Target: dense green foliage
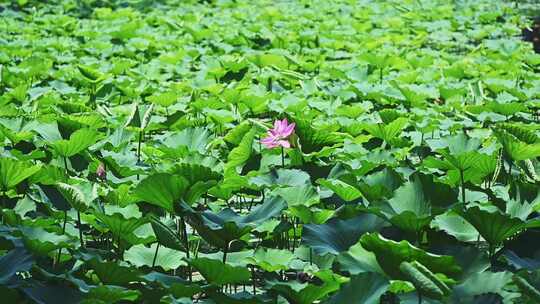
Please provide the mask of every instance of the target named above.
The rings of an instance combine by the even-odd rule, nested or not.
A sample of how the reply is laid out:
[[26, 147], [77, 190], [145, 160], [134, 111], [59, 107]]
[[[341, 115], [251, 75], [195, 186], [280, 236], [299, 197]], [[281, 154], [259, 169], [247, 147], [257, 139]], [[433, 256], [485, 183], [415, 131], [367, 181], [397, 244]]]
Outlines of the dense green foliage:
[[[540, 303], [540, 74], [540, 56], [519, 38], [525, 21], [515, 3], [499, 0], [305, 1], [130, 1], [21, 0], [0, 4], [0, 294], [3, 303], [337, 303]], [[285, 118], [296, 125], [290, 148], [269, 149], [260, 143], [275, 120]]]

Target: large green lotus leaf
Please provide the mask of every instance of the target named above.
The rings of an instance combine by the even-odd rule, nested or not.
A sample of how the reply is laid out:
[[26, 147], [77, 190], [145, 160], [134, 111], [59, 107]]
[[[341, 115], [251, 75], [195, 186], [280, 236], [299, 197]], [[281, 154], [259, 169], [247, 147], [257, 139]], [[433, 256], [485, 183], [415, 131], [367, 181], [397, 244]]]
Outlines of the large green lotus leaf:
[[17, 160], [5, 157], [0, 157], [0, 184], [2, 191], [6, 191], [13, 188], [26, 179], [37, 173], [41, 167], [38, 165], [34, 165], [28, 162], [22, 161]]
[[474, 242], [478, 240], [479, 234], [477, 230], [473, 226], [457, 213], [450, 210], [443, 214], [436, 216], [431, 223], [431, 227], [436, 229], [441, 230], [454, 237], [458, 240], [464, 242]]
[[510, 116], [515, 114], [519, 112], [523, 112], [527, 111], [527, 107], [521, 102], [517, 102], [501, 103], [493, 101], [494, 102], [489, 102], [486, 104], [486, 108], [495, 113], [501, 114], [505, 116]]
[[305, 153], [311, 153], [320, 151], [326, 147], [333, 146], [343, 141], [343, 135], [335, 132], [324, 130], [316, 129], [314, 128], [311, 120], [307, 119], [292, 119], [296, 124], [295, 133], [298, 137], [301, 147], [301, 151]]
[[327, 303], [330, 304], [340, 304], [344, 303], [359, 304], [379, 304], [381, 295], [387, 291], [390, 284], [386, 278], [380, 274], [371, 272], [367, 272], [352, 276], [350, 282], [342, 286], [335, 296], [330, 298]]
[[405, 211], [397, 215], [392, 216], [389, 220], [392, 224], [397, 227], [406, 231], [413, 232], [419, 232], [425, 229], [430, 223], [432, 219], [432, 216], [428, 215], [423, 216], [419, 216], [410, 211]]
[[477, 151], [481, 145], [481, 141], [476, 138], [469, 138], [463, 133], [458, 133], [457, 135], [445, 138], [444, 139], [448, 147], [449, 151], [452, 155], [458, 155], [465, 154], [471, 152]]
[[237, 168], [242, 165], [246, 163], [250, 157], [252, 153], [252, 147], [254, 139], [255, 139], [256, 129], [252, 128], [249, 132], [246, 133], [238, 145], [230, 151], [227, 157], [227, 161], [224, 169], [226, 175], [230, 175], [229, 171], [236, 172]]
[[533, 159], [540, 156], [540, 143], [537, 142], [530, 144], [521, 140], [517, 137], [511, 133], [503, 129], [496, 129], [494, 132], [503, 147], [505, 152], [513, 159], [517, 161], [531, 159]]
[[384, 275], [384, 271], [380, 268], [375, 255], [371, 252], [364, 249], [361, 244], [357, 243], [349, 248], [349, 250], [340, 254], [336, 260], [340, 265], [339, 269], [350, 274], [355, 275], [361, 273], [368, 273], [372, 272]]
[[208, 283], [220, 286], [227, 284], [241, 284], [250, 282], [251, 275], [250, 271], [244, 267], [238, 267], [229, 265], [217, 260], [206, 258], [189, 259], [188, 263], [201, 273], [201, 274]]
[[496, 170], [497, 164], [497, 156], [496, 154], [492, 155], [480, 154], [477, 158], [476, 156], [475, 162], [472, 167], [471, 169], [478, 173], [482, 178], [483, 178], [492, 173]]
[[138, 205], [134, 204], [128, 204], [125, 206], [116, 205], [110, 204], [105, 204], [103, 207], [104, 213], [108, 215], [112, 215], [116, 213], [120, 214], [125, 218], [139, 218], [143, 215], [142, 214], [139, 209]]
[[505, 288], [512, 280], [512, 273], [507, 271], [501, 272], [495, 272], [485, 271], [472, 274], [472, 275], [460, 284], [454, 287], [451, 299], [451, 303], [467, 303], [465, 304], [479, 303], [474, 301], [477, 296], [484, 294], [491, 293], [498, 294], [503, 297], [503, 299], [509, 303], [513, 302], [512, 299], [516, 299], [519, 297], [519, 293], [512, 292]]
[[185, 147], [189, 151], [204, 153], [207, 149], [207, 147], [210, 142], [212, 138], [211, 133], [208, 129], [204, 128], [187, 128], [175, 134], [166, 136], [163, 141], [164, 145], [168, 147], [173, 149], [177, 149], [181, 147]]
[[399, 215], [404, 212], [408, 211], [419, 217], [426, 216], [431, 214], [431, 207], [430, 198], [426, 197], [426, 196], [423, 190], [422, 184], [418, 178], [414, 178], [412, 182], [408, 182], [406, 183], [395, 191], [393, 198], [389, 200], [389, 204], [392, 208], [395, 213]]
[[68, 140], [64, 139], [58, 140], [50, 143], [50, 146], [53, 147], [58, 154], [63, 157], [70, 157], [75, 155], [86, 149], [95, 143], [96, 143], [100, 136], [100, 134], [97, 130], [88, 128], [84, 128], [76, 131], [71, 134]]
[[540, 276], [540, 272], [536, 270], [532, 273], [524, 272], [517, 273], [513, 275], [513, 281], [515, 285], [519, 288], [522, 297], [525, 297], [534, 302], [540, 302], [540, 292], [538, 289], [540, 285], [539, 283]]
[[102, 141], [104, 143], [110, 143], [114, 148], [118, 148], [127, 145], [135, 133], [122, 127], [119, 128], [116, 128], [109, 136]]
[[169, 92], [158, 93], [152, 95], [146, 99], [152, 103], [165, 107], [168, 107], [173, 105], [178, 99], [180, 97], [177, 93], [172, 91], [167, 91]]
[[52, 251], [61, 248], [71, 247], [72, 244], [69, 237], [65, 235], [60, 235], [46, 231], [45, 229], [38, 227], [22, 227], [21, 231], [23, 235], [23, 241], [27, 249], [37, 255], [41, 256], [45, 256]]
[[96, 200], [98, 196], [97, 189], [97, 185], [86, 181], [80, 180], [72, 180], [76, 183], [71, 184], [65, 183], [57, 183], [56, 188], [70, 205], [79, 212], [83, 212], [90, 207], [92, 203]]
[[168, 172], [174, 175], [183, 177], [192, 185], [198, 182], [204, 182], [212, 180], [219, 180], [222, 176], [211, 168], [200, 164], [192, 163], [180, 163], [182, 164], [177, 164], [169, 169]]
[[382, 211], [388, 217], [391, 223], [400, 228], [408, 231], [417, 232], [423, 230], [430, 222], [433, 216], [432, 211], [432, 202], [441, 207], [445, 207], [451, 203], [455, 203], [456, 195], [451, 188], [445, 185], [433, 182], [432, 177], [420, 174], [414, 174], [410, 182], [406, 183], [396, 190], [393, 197], [388, 202], [392, 212]]
[[88, 80], [92, 82], [97, 82], [101, 79], [100, 78], [104, 77], [103, 73], [89, 66], [85, 65], [79, 65], [81, 64], [77, 65], [77, 68], [82, 75]]
[[347, 250], [358, 241], [361, 235], [367, 232], [372, 232], [377, 231], [384, 226], [384, 221], [375, 215], [369, 214], [364, 214], [348, 220], [332, 219], [326, 223], [321, 225], [308, 224], [303, 226], [302, 241], [311, 248], [318, 254], [323, 255], [327, 253], [338, 254]]
[[17, 273], [22, 272], [29, 271], [32, 266], [34, 262], [32, 256], [28, 251], [23, 248], [15, 248], [0, 257], [0, 285], [4, 286], [14, 279]]
[[101, 301], [105, 303], [116, 303], [122, 301], [127, 301], [132, 302], [137, 300], [141, 296], [141, 292], [137, 290], [132, 290], [124, 288], [119, 286], [109, 285], [101, 285], [90, 289], [85, 299], [89, 299]]
[[318, 179], [316, 182], [325, 187], [331, 190], [341, 198], [348, 202], [353, 201], [361, 197], [362, 197], [362, 193], [356, 187], [338, 179]]
[[266, 174], [253, 177], [249, 180], [251, 183], [259, 187], [265, 187], [263, 186], [272, 187], [282, 186], [297, 187], [311, 184], [310, 180], [310, 176], [305, 172], [300, 170], [294, 169], [279, 169], [277, 170], [272, 170]]
[[174, 213], [174, 205], [179, 202], [186, 191], [188, 186], [188, 182], [185, 178], [167, 173], [156, 173], [146, 178], [139, 183], [135, 189], [134, 194], [140, 200], [163, 208], [170, 213]]
[[131, 176], [137, 174], [144, 174], [144, 172], [138, 165], [137, 156], [133, 153], [126, 152], [118, 153], [112, 151], [102, 150], [100, 151], [103, 156], [103, 161], [107, 168], [114, 176], [120, 177], [126, 177]]
[[14, 132], [0, 125], [0, 135], [2, 135], [2, 141], [4, 136], [9, 139], [11, 143], [15, 145], [23, 141], [27, 141], [28, 142], [32, 141], [34, 134], [30, 132], [27, 131], [23, 132]]
[[252, 126], [249, 121], [243, 121], [226, 134], [223, 138], [226, 142], [230, 143], [236, 146], [238, 146], [247, 133], [252, 130]]
[[482, 159], [482, 154], [476, 151], [465, 152], [458, 154], [454, 154], [445, 150], [442, 150], [438, 152], [444, 157], [444, 161], [449, 164], [450, 168], [456, 169], [462, 171], [464, 171], [474, 166], [478, 160]]
[[[149, 248], [141, 244], [133, 246], [131, 248], [124, 252], [124, 260], [137, 267], [147, 266], [152, 267], [154, 260], [154, 256], [156, 251], [157, 243], [152, 243]], [[165, 271], [176, 269], [181, 266], [185, 266], [186, 264], [183, 260], [186, 256], [186, 254], [182, 252], [164, 247], [160, 246], [158, 249], [157, 256], [155, 260], [155, 266], [160, 266]]]
[[211, 181], [199, 181], [189, 187], [189, 190], [185, 193], [184, 197], [184, 201], [189, 204], [193, 204], [199, 201], [200, 198], [206, 193], [214, 186], [218, 183], [214, 180], [209, 180]]
[[408, 118], [400, 117], [387, 124], [364, 124], [364, 128], [367, 132], [373, 136], [381, 139], [389, 143], [391, 143], [398, 137], [408, 124]]
[[155, 235], [159, 243], [167, 248], [183, 251], [185, 251], [185, 249], [181, 239], [180, 240], [179, 234], [164, 223], [158, 218], [154, 216], [150, 217], [150, 222]]
[[497, 128], [503, 130], [517, 138], [519, 140], [527, 144], [534, 144], [540, 142], [540, 136], [536, 135], [534, 126], [528, 126], [513, 124], [504, 123], [497, 125]]
[[181, 285], [190, 285], [191, 283], [179, 276], [166, 274], [161, 272], [152, 271], [151, 273], [145, 274], [142, 278], [150, 284], [161, 287], [168, 288], [176, 284]]
[[450, 186], [436, 181], [434, 175], [427, 175], [418, 173], [414, 175], [414, 182], [420, 182], [422, 185], [424, 194], [430, 201], [433, 208], [445, 209], [456, 202], [458, 197], [458, 191], [454, 189]]
[[125, 127], [132, 127], [138, 130], [144, 130], [150, 121], [151, 115], [153, 108], [154, 104], [147, 105], [143, 105], [135, 103], [132, 107], [132, 110], [124, 126]]
[[266, 53], [262, 53], [258, 54], [255, 54], [248, 59], [261, 68], [268, 67], [275, 67], [281, 69], [286, 69], [288, 66], [288, 61], [286, 57], [280, 54]]
[[391, 55], [387, 53], [380, 53], [365, 51], [367, 52], [363, 52], [360, 56], [361, 60], [362, 60], [378, 68], [384, 68], [391, 64]]
[[94, 213], [95, 217], [107, 227], [115, 236], [120, 237], [128, 241], [131, 240], [130, 237], [135, 230], [146, 223], [147, 223], [147, 219], [143, 217], [139, 218], [124, 218], [124, 216], [118, 213], [115, 213], [111, 215], [96, 212]]
[[259, 296], [260, 295], [255, 296], [251, 293], [245, 291], [233, 294], [229, 294], [217, 291], [218, 290], [209, 290], [208, 293], [210, 298], [216, 302], [214, 303], [227, 304], [257, 304], [270, 303], [270, 301], [263, 296], [265, 295]]
[[461, 269], [455, 262], [453, 257], [440, 255], [431, 254], [411, 245], [410, 243], [404, 240], [400, 242], [396, 242], [385, 238], [376, 233], [369, 233], [362, 236], [360, 240], [362, 247], [371, 252], [375, 253], [379, 264], [386, 274], [395, 279], [405, 279], [399, 269], [399, 265], [405, 261], [410, 262], [417, 261], [424, 265], [434, 273], [442, 273], [451, 276], [458, 275]]
[[92, 259], [87, 262], [93, 270], [102, 283], [106, 284], [117, 285], [124, 286], [122, 285], [127, 285], [133, 282], [137, 282], [141, 280], [141, 274], [138, 270], [131, 267], [122, 266], [114, 262], [99, 261], [96, 259]]
[[74, 304], [81, 303], [82, 297], [83, 296], [82, 292], [78, 290], [65, 285], [52, 282], [43, 283], [32, 279], [27, 279], [25, 286], [18, 289], [25, 294], [26, 298], [31, 300], [35, 303], [43, 304], [52, 303], [59, 303]]
[[399, 84], [396, 80], [389, 81], [393, 87], [397, 88], [404, 98], [407, 107], [411, 107], [425, 108], [425, 103], [428, 98], [434, 99], [438, 97], [438, 93], [436, 89], [418, 85], [412, 84]]
[[429, 156], [423, 160], [422, 164], [428, 168], [440, 169], [445, 170], [451, 170], [456, 168], [449, 161], [442, 159], [437, 158], [433, 156]]
[[282, 197], [287, 203], [289, 207], [296, 206], [310, 206], [315, 205], [320, 202], [320, 197], [318, 193], [315, 188], [311, 185], [306, 184], [301, 186], [280, 188], [277, 188], [272, 191], [273, 194]]
[[391, 196], [392, 194], [403, 182], [401, 175], [395, 171], [386, 167], [385, 169], [369, 175], [364, 177], [364, 182], [360, 184], [360, 189], [362, 193], [370, 203]]
[[274, 272], [280, 270], [284, 270], [289, 269], [289, 266], [295, 257], [293, 253], [288, 250], [284, 250], [269, 248], [266, 249], [260, 248], [255, 251], [252, 257], [248, 257], [247, 259], [251, 264], [259, 266], [262, 269], [269, 272]]
[[65, 168], [61, 168], [56, 166], [50, 165], [41, 166], [41, 170], [40, 170], [29, 178], [29, 182], [36, 184], [49, 185], [53, 185], [60, 181], [66, 181], [67, 177]]
[[288, 211], [294, 216], [298, 217], [302, 222], [307, 223], [318, 224], [322, 224], [331, 218], [335, 214], [335, 210], [322, 209], [316, 208], [312, 206], [311, 207], [299, 205], [289, 207]]
[[209, 108], [208, 109], [207, 107], [202, 109], [203, 114], [208, 117], [210, 121], [216, 122], [221, 125], [221, 124], [225, 124], [234, 122], [236, 118], [233, 112], [228, 110], [217, 110]]
[[424, 165], [433, 168], [437, 168], [446, 170], [455, 169], [462, 171], [466, 170], [473, 166], [482, 156], [478, 151], [482, 142], [476, 138], [469, 138], [463, 133], [459, 133], [459, 134], [435, 140], [430, 140], [429, 143], [432, 149], [436, 149], [443, 156], [443, 160], [439, 160], [433, 157], [429, 157], [424, 160]]
[[172, 284], [168, 289], [174, 297], [179, 298], [191, 297], [196, 294], [201, 292], [202, 288], [198, 285], [194, 284], [180, 283], [172, 283]]
[[304, 304], [310, 304], [315, 302], [324, 298], [329, 294], [339, 289], [341, 283], [335, 275], [327, 275], [326, 273], [318, 274], [317, 272], [316, 276], [324, 282], [318, 285], [306, 283], [301, 283], [297, 281], [290, 281], [284, 282], [273, 280], [267, 282], [270, 288], [271, 289], [276, 291], [291, 303]]
[[69, 202], [55, 186], [45, 185], [39, 185], [40, 189], [42, 190], [44, 194], [43, 198], [45, 202], [50, 202], [56, 209], [64, 211], [70, 210], [71, 206]]
[[536, 219], [524, 221], [518, 218], [512, 217], [499, 211], [489, 212], [491, 211], [484, 210], [477, 206], [461, 210], [456, 210], [460, 215], [471, 224], [490, 245], [493, 249], [507, 239], [529, 228], [533, 228], [540, 227], [540, 220]]
[[256, 207], [248, 214], [244, 216], [238, 214], [234, 211], [228, 208], [216, 213], [208, 211], [201, 213], [190, 213], [191, 222], [194, 227], [203, 237], [207, 241], [221, 248], [228, 244], [232, 240], [238, 239], [271, 217], [278, 216], [282, 210], [286, 208], [286, 203], [281, 197], [271, 197], [266, 199], [264, 203]]

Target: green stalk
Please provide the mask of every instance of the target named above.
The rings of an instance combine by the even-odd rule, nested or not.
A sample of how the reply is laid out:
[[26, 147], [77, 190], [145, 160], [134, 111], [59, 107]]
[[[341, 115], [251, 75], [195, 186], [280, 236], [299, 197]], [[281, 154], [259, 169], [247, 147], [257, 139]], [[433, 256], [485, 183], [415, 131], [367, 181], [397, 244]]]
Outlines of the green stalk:
[[463, 170], [460, 170], [461, 186], [462, 190], [461, 188], [462, 196], [462, 201], [465, 205], [466, 201], [465, 192], [464, 177], [464, 173]]
[[[64, 220], [63, 224], [62, 235], [66, 234], [65, 233], [67, 220], [67, 211], [64, 211]], [[56, 261], [57, 261], [58, 265], [60, 262], [60, 260], [62, 248], [59, 248]]]
[[294, 252], [296, 245], [296, 221], [294, 217], [293, 218], [291, 222], [292, 223], [293, 235], [293, 241], [292, 248], [291, 252]]
[[82, 229], [80, 214], [79, 210], [78, 212], [77, 210], [77, 221], [79, 233], [80, 243], [81, 247], [84, 248], [83, 236]]
[[282, 168], [286, 167], [285, 166], [285, 160], [284, 151], [284, 147], [281, 147], [281, 154]]
[[[142, 131], [139, 131], [138, 141], [137, 154], [137, 165], [139, 165], [141, 158], [141, 147], [142, 135]], [[136, 177], [138, 181], [139, 179], [139, 175], [138, 173]]]
[[[190, 259], [190, 253], [188, 237], [186, 223], [183, 216], [180, 218], [182, 229], [183, 233], [182, 231], [183, 240], [186, 251], [186, 255], [187, 259]], [[191, 283], [192, 279], [192, 275], [190, 266], [188, 265], [187, 267], [188, 277]]]
[[256, 295], [256, 279], [255, 274], [256, 276], [255, 270], [255, 266], [251, 266], [251, 275], [253, 291], [253, 294]]
[[158, 252], [160, 245], [158, 241], [156, 248], [153, 259], [152, 264], [152, 268], [156, 267], [155, 266], [155, 263], [157, 258]]
[[63, 157], [64, 165], [65, 169], [67, 174], [69, 175], [67, 162], [67, 158], [65, 156]]
[[223, 257], [222, 261], [225, 265], [226, 261], [227, 255], [229, 248], [229, 243], [226, 243], [224, 247], [223, 253]]

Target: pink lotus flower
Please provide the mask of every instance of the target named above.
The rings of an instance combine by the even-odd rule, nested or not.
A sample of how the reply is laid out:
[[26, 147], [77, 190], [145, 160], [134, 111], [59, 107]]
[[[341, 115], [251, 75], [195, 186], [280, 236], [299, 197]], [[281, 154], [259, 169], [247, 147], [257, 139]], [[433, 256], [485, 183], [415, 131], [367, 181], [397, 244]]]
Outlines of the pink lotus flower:
[[269, 149], [277, 147], [290, 148], [291, 146], [290, 142], [288, 137], [294, 132], [295, 123], [289, 124], [286, 118], [282, 120], [276, 120], [274, 123], [274, 128], [269, 130], [266, 137], [261, 140], [261, 143], [265, 145]]
[[106, 171], [105, 166], [104, 164], [100, 162], [97, 168], [96, 173], [97, 177], [103, 180], [106, 178]]

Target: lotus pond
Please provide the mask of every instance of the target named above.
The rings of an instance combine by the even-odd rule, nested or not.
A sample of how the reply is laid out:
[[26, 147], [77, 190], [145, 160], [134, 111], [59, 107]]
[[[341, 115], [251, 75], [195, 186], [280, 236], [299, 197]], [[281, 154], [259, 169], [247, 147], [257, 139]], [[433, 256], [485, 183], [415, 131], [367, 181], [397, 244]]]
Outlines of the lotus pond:
[[534, 52], [532, 43], [522, 40], [522, 33], [538, 31], [522, 12], [520, 1], [486, 0], [341, 0], [323, 1], [217, 0], [213, 1], [145, 0], [19, 0], [0, 3], [0, 294], [2, 303], [132, 303], [301, 304], [482, 303], [540, 303], [540, 55]]

